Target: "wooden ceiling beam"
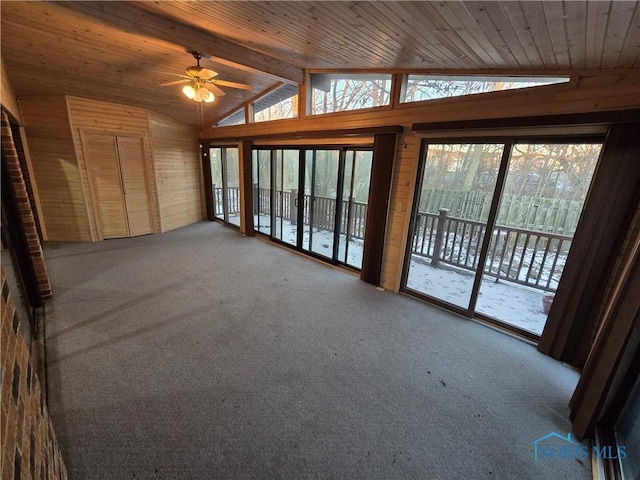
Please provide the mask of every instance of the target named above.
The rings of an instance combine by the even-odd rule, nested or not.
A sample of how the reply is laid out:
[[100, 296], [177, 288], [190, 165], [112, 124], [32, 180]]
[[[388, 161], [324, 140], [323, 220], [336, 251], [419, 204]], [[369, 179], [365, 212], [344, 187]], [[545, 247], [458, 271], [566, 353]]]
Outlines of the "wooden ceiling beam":
[[302, 84], [304, 76], [303, 69], [273, 57], [255, 51], [211, 34], [203, 30], [183, 24], [149, 11], [140, 8], [127, 2], [86, 2], [66, 1], [59, 4], [72, 11], [86, 15], [102, 23], [129, 33], [141, 35], [170, 42], [211, 56], [216, 60], [243, 70], [263, 72], [273, 76], [287, 83]]

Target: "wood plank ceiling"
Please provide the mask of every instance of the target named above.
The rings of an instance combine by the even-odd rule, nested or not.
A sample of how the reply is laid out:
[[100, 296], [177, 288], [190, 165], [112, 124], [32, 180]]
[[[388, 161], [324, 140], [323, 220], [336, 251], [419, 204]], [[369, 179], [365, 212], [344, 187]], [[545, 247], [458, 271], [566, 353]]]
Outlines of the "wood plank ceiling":
[[[304, 69], [417, 69], [462, 71], [505, 70], [525, 72], [640, 68], [640, 2], [615, 1], [431, 2], [369, 2], [164, 1], [158, 2], [2, 2], [2, 60], [17, 96], [66, 94], [142, 107], [195, 126], [212, 122], [279, 82], [301, 83]], [[173, 80], [194, 62], [187, 49], [196, 49], [210, 56], [202, 64], [218, 72], [221, 79], [252, 84], [253, 92], [223, 88], [227, 94], [204, 106], [202, 118], [197, 112], [196, 103], [185, 98], [178, 87], [157, 87], [161, 83]]]

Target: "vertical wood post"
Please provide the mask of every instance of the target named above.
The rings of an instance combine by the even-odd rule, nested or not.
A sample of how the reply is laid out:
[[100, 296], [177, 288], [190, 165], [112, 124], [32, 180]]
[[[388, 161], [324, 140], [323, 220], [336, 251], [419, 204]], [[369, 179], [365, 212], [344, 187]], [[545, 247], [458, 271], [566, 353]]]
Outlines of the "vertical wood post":
[[259, 189], [257, 183], [253, 183], [253, 211], [254, 215], [259, 215], [260, 195]]
[[211, 162], [208, 155], [209, 149], [208, 145], [204, 145], [202, 149], [202, 169], [204, 180], [204, 188], [206, 203], [206, 207], [207, 219], [212, 221], [215, 220], [215, 201], [212, 180]]
[[290, 193], [289, 208], [290, 222], [293, 226], [297, 224], [298, 206], [298, 189], [291, 189]]
[[353, 231], [355, 228], [355, 224], [354, 217], [355, 219], [354, 208], [354, 202], [355, 200], [353, 196], [350, 196], [348, 201], [346, 229], [347, 229], [347, 243], [350, 242], [353, 237]]
[[442, 245], [444, 234], [445, 222], [448, 215], [449, 210], [444, 208], [439, 210], [439, 214], [434, 243], [434, 249], [432, 258], [431, 262], [431, 266], [438, 267], [440, 259], [442, 256]]
[[256, 201], [255, 188], [255, 184], [253, 184], [252, 163], [252, 146], [250, 141], [242, 141], [241, 146], [241, 183], [242, 195], [240, 200], [240, 204], [242, 209], [241, 232], [248, 236], [254, 236], [254, 218]]
[[213, 198], [214, 216], [217, 216], [218, 214], [218, 196], [216, 190], [216, 185], [214, 182], [212, 185]]
[[402, 132], [402, 127], [397, 127], [397, 133], [383, 134], [376, 134], [374, 138], [373, 154], [370, 187], [366, 221], [361, 278], [365, 282], [375, 285], [380, 285], [382, 274], [382, 267], [384, 252], [387, 216], [389, 211], [390, 194], [396, 150], [397, 134]]

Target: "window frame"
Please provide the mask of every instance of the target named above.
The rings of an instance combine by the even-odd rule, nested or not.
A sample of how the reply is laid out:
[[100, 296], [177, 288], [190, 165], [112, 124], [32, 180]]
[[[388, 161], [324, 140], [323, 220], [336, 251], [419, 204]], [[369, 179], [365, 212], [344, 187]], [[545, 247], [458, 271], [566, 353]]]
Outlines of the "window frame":
[[[364, 72], [360, 71], [309, 71], [305, 83], [305, 89], [306, 99], [304, 113], [305, 117], [314, 117], [330, 115], [348, 114], [372, 111], [379, 111], [383, 109], [392, 109], [396, 102], [397, 92], [396, 83], [397, 85], [397, 77], [393, 71], [373, 71], [369, 70]], [[313, 92], [314, 90], [312, 78], [315, 75], [325, 75], [331, 77], [339, 77], [376, 76], [380, 77], [389, 76], [389, 100], [387, 104], [375, 106], [367, 106], [360, 108], [327, 112], [313, 113]], [[342, 78], [348, 81], [349, 78]]]
[[291, 85], [282, 82], [267, 90], [258, 97], [254, 98], [248, 105], [248, 114], [246, 119], [250, 121], [246, 122], [252, 124], [267, 123], [281, 121], [299, 120], [301, 117], [301, 107], [300, 109], [301, 97], [300, 86], [296, 84], [297, 93], [285, 99], [270, 105], [263, 109], [258, 111], [258, 113], [266, 110], [286, 100], [290, 100], [297, 95], [297, 108], [291, 108], [295, 115], [290, 117], [286, 117], [268, 120], [262, 120], [256, 121], [256, 114], [255, 105], [272, 95], [276, 95], [278, 91], [291, 87]]
[[[411, 105], [423, 105], [427, 103], [438, 102], [446, 100], [450, 101], [485, 95], [526, 90], [543, 87], [560, 87], [575, 86], [576, 80], [572, 75], [566, 74], [559, 74], [555, 77], [542, 73], [535, 75], [511, 74], [457, 74], [435, 73], [420, 73], [414, 72], [402, 74], [400, 80], [401, 84], [399, 89], [398, 106]], [[409, 77], [412, 76], [428, 76], [436, 78], [440, 77], [444, 80], [459, 76], [461, 80], [466, 80], [487, 78], [511, 80], [519, 78], [525, 79], [544, 78], [548, 79], [553, 78], [563, 78], [567, 80], [560, 82], [546, 83], [524, 87], [511, 88], [500, 90], [492, 90], [484, 92], [470, 93], [465, 94], [439, 97], [413, 101], [405, 101], [404, 98], [408, 85]]]

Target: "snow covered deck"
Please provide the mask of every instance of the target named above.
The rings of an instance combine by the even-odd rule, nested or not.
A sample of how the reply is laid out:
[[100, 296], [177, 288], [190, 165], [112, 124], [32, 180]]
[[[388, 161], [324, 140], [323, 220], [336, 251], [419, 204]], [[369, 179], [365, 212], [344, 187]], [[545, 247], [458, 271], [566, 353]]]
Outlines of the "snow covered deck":
[[[547, 317], [543, 310], [542, 298], [545, 292], [502, 280], [496, 282], [495, 278], [484, 274], [476, 307], [476, 311], [501, 321], [538, 335], [542, 333]], [[475, 274], [466, 270], [441, 264], [437, 268], [430, 265], [428, 259], [413, 255], [411, 261], [407, 283], [407, 288], [444, 301], [463, 308], [467, 308], [471, 294]]]

